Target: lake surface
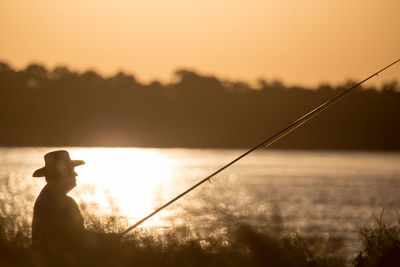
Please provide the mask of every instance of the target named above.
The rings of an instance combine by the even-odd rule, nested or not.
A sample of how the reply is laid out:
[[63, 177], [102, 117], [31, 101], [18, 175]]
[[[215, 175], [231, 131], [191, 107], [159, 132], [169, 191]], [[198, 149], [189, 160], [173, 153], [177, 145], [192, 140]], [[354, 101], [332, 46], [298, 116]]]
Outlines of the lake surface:
[[[216, 176], [146, 222], [140, 227], [158, 229], [185, 223], [200, 227], [222, 214], [228, 214], [241, 218], [247, 218], [257, 224], [257, 218], [268, 218], [278, 213], [286, 230], [304, 234], [311, 233], [318, 233], [326, 236], [341, 235], [347, 238], [347, 245], [352, 251], [359, 248], [359, 227], [373, 223], [373, 216], [379, 217], [384, 207], [384, 219], [390, 222], [397, 222], [396, 210], [400, 210], [400, 153], [366, 152], [292, 151], [266, 150], [253, 153]], [[70, 194], [87, 214], [94, 214], [99, 217], [116, 216], [121, 219], [121, 224], [128, 226], [134, 223], [191, 186], [243, 153], [243, 150], [107, 148], [68, 148], [72, 159], [81, 159], [86, 161], [85, 165], [76, 168], [78, 185]], [[0, 217], [16, 217], [16, 226], [30, 223], [35, 199], [46, 182], [42, 178], [32, 178], [33, 171], [44, 165], [43, 154], [59, 148], [0, 148]]]

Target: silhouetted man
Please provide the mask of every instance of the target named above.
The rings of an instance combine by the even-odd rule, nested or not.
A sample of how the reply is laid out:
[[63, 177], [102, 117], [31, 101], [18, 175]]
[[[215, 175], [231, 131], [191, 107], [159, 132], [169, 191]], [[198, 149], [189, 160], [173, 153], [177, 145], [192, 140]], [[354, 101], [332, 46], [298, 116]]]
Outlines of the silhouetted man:
[[105, 234], [85, 231], [83, 218], [76, 202], [66, 194], [76, 186], [76, 174], [74, 168], [85, 163], [83, 160], [71, 160], [67, 151], [60, 150], [48, 153], [44, 156], [45, 162], [45, 166], [37, 170], [33, 173], [33, 177], [45, 177], [47, 183], [40, 193], [35, 203], [32, 224], [32, 247], [36, 265], [41, 266], [95, 266], [100, 264], [104, 264], [107, 260], [114, 260], [108, 256], [118, 250], [121, 239], [120, 234]]
[[52, 264], [56, 261], [60, 261], [68, 265], [76, 263], [79, 252], [86, 241], [86, 233], [84, 229], [83, 219], [78, 206], [74, 199], [66, 194], [76, 186], [76, 174], [73, 168], [86, 162], [79, 160], [71, 160], [67, 151], [62, 150], [50, 152], [44, 156], [45, 162], [45, 166], [37, 170], [33, 173], [33, 177], [45, 177], [47, 183], [40, 193], [35, 203], [32, 224], [32, 246], [42, 252], [45, 257], [48, 264]]

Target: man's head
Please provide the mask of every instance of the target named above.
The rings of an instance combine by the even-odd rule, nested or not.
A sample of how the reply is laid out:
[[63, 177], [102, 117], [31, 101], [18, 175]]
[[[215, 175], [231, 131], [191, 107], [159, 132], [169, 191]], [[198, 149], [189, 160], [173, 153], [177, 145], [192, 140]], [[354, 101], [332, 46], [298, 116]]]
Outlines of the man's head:
[[55, 186], [66, 192], [70, 191], [70, 190], [76, 186], [76, 177], [77, 175], [74, 170], [74, 167], [84, 164], [85, 162], [81, 160], [71, 160], [69, 155], [67, 151], [63, 150], [59, 150], [48, 153], [44, 156], [45, 162], [45, 167], [41, 168], [37, 170], [33, 173], [33, 177], [45, 177], [47, 183]]

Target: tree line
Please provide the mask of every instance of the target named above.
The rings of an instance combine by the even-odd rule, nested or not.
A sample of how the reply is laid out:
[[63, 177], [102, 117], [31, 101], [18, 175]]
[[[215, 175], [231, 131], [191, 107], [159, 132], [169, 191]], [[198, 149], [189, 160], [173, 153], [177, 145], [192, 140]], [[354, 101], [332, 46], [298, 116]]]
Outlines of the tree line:
[[[323, 84], [315, 88], [288, 86], [279, 81], [259, 80], [257, 85], [250, 85], [244, 82], [226, 81], [213, 76], [202, 75], [191, 70], [183, 69], [175, 71], [176, 81], [169, 83], [154, 81], [147, 84], [139, 82], [134, 76], [121, 72], [109, 77], [103, 77], [94, 71], [78, 72], [60, 66], [50, 70], [38, 64], [32, 64], [21, 70], [14, 69], [4, 62], [0, 62], [0, 119], [1, 123], [0, 146], [129, 146], [152, 147], [196, 147], [229, 148], [250, 147], [276, 132], [325, 101], [333, 97], [354, 84], [351, 80], [337, 86]], [[400, 150], [400, 92], [397, 81], [384, 84], [381, 88], [367, 87], [360, 88], [328, 110], [273, 145], [277, 148], [314, 149], [353, 149]]]

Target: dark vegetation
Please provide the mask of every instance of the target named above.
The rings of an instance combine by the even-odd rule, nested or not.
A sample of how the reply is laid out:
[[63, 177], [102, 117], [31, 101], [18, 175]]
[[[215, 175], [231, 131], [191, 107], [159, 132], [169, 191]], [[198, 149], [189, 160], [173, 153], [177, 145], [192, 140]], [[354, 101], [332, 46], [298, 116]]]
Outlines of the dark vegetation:
[[[278, 214], [273, 214], [271, 219], [265, 218], [268, 222], [265, 227], [253, 226], [228, 213], [220, 216], [213, 224], [208, 226], [207, 233], [194, 229], [189, 225], [176, 226], [164, 231], [156, 230], [137, 230], [119, 242], [114, 241], [101, 245], [97, 251], [91, 251], [79, 256], [79, 263], [73, 266], [222, 266], [344, 266], [350, 264], [343, 253], [343, 239], [339, 237], [325, 238], [316, 235], [302, 236], [296, 233], [288, 233], [283, 226]], [[399, 266], [400, 254], [400, 220], [396, 226], [387, 224], [380, 219], [376, 221], [376, 226], [362, 227], [360, 232], [363, 243], [363, 247], [351, 264], [358, 267], [371, 266]], [[30, 247], [29, 226], [16, 229], [11, 218], [3, 218], [0, 222], [0, 266], [49, 266], [40, 264], [34, 250]], [[100, 221], [97, 217], [88, 217], [87, 229], [101, 233], [116, 231], [120, 228], [115, 217]], [[65, 262], [58, 262], [57, 266], [64, 266]]]
[[[64, 67], [58, 67], [50, 71], [41, 65], [29, 65], [25, 70], [15, 70], [4, 63], [0, 63], [0, 145], [5, 146], [136, 146], [159, 147], [249, 147], [264, 139], [320, 104], [346, 89], [354, 83], [348, 82], [339, 86], [322, 85], [317, 88], [288, 87], [278, 81], [269, 82], [261, 79], [256, 87], [241, 82], [223, 81], [211, 76], [203, 76], [188, 70], [180, 70], [176, 72], [177, 82], [164, 85], [156, 81], [149, 84], [140, 83], [132, 76], [121, 72], [111, 77], [103, 77], [92, 71], [81, 73], [74, 72]], [[361, 88], [275, 145], [280, 148], [325, 149], [375, 149], [400, 150], [400, 95], [398, 83], [394, 82], [385, 84], [382, 88]]]
[[400, 266], [400, 218], [398, 213], [398, 220], [397, 225], [391, 225], [382, 221], [383, 210], [380, 219], [375, 218], [376, 222], [375, 226], [365, 227], [361, 228], [361, 234], [363, 245], [363, 249], [355, 259], [353, 265], [363, 267], [376, 266]]

